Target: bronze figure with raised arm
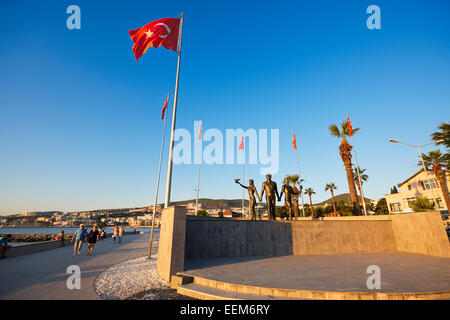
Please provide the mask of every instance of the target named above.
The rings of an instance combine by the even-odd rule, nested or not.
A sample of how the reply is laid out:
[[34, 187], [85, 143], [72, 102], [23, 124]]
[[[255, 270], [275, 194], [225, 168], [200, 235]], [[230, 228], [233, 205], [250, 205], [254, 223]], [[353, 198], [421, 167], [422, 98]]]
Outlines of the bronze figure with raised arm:
[[255, 205], [256, 204], [255, 193], [259, 201], [261, 201], [261, 198], [260, 198], [255, 186], [254, 187], [254, 182], [251, 178], [249, 181], [249, 186], [245, 186], [240, 183], [240, 179], [235, 179], [234, 181], [242, 187], [248, 190], [249, 198], [249, 203], [251, 215], [251, 220], [256, 220]]
[[266, 195], [266, 198], [268, 214], [268, 219], [271, 220], [276, 220], [275, 215], [276, 201], [279, 196], [276, 182], [272, 181], [271, 178], [271, 174], [267, 174], [266, 176], [266, 180], [262, 185], [261, 200], [265, 191]]

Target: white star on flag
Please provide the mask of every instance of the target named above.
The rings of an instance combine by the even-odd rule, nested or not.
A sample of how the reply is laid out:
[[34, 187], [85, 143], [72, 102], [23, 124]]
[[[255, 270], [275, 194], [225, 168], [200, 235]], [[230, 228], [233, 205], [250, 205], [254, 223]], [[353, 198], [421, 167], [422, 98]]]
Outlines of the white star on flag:
[[150, 28], [149, 28], [147, 32], [144, 33], [146, 34], [147, 38], [151, 37], [153, 33]]

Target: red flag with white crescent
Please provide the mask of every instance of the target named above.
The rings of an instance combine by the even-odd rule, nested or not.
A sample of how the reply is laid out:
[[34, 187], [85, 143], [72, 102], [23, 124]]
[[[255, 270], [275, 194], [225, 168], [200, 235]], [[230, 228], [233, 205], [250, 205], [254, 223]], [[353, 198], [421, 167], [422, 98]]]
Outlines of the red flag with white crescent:
[[164, 118], [166, 109], [167, 107], [168, 102], [169, 98], [169, 92], [168, 94], [163, 107], [162, 110], [161, 121]]
[[295, 134], [295, 130], [293, 133], [293, 140], [292, 141], [294, 149], [297, 150], [296, 139]]
[[353, 132], [351, 122], [349, 118], [348, 112], [347, 115], [347, 124], [349, 131], [351, 137], [353, 134]]
[[201, 140], [202, 128], [202, 120], [201, 122], [199, 131], [198, 138], [200, 140]]
[[238, 150], [243, 150], [244, 148], [244, 136], [242, 136], [242, 137], [239, 147], [238, 145]]
[[130, 30], [129, 34], [134, 44], [132, 48], [135, 54], [136, 61], [146, 52], [149, 47], [158, 47], [163, 46], [167, 49], [177, 51], [180, 20], [179, 18], [163, 18], [149, 23], [142, 27], [134, 30]]

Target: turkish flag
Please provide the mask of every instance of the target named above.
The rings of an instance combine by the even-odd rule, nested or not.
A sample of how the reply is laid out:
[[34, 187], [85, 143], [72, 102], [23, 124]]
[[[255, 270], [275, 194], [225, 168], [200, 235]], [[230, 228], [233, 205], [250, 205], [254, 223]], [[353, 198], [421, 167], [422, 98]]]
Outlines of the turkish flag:
[[201, 140], [202, 134], [202, 120], [201, 122], [198, 136], [198, 140]]
[[347, 124], [349, 131], [350, 136], [354, 135], [353, 134], [353, 131], [350, 119], [349, 120], [349, 116], [347, 112]]
[[164, 119], [165, 113], [167, 106], [169, 98], [169, 92], [167, 96], [167, 97], [163, 106], [162, 111], [161, 120]]
[[293, 140], [292, 141], [294, 149], [297, 150], [296, 140], [295, 135], [295, 130], [293, 133]]
[[164, 18], [149, 23], [142, 27], [134, 30], [129, 31], [129, 34], [134, 43], [132, 49], [134, 52], [137, 61], [146, 51], [150, 47], [158, 47], [163, 46], [167, 49], [177, 51], [180, 20], [179, 18]]
[[238, 145], [238, 150], [243, 150], [244, 148], [244, 136], [242, 136], [242, 137], [239, 147]]

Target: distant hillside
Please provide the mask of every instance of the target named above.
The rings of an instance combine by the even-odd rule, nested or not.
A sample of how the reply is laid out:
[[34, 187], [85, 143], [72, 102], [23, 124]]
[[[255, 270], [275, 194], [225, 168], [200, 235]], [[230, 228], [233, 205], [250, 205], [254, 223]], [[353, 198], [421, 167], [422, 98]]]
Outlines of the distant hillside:
[[[349, 193], [345, 193], [343, 194], [335, 195], [335, 202], [337, 203], [340, 201], [344, 201], [345, 204], [351, 205], [352, 203]], [[330, 197], [329, 199], [317, 204], [313, 204], [320, 206], [325, 205], [325, 203], [332, 205], [332, 198]], [[364, 198], [366, 202], [372, 201], [374, 200], [364, 197]]]
[[[243, 204], [241, 199], [212, 199], [200, 198], [198, 202], [202, 204], [202, 209], [213, 209], [218, 208], [223, 209], [227, 209], [231, 207], [239, 207]], [[349, 193], [340, 194], [335, 196], [336, 203], [343, 200], [346, 204], [351, 205], [351, 199]], [[195, 199], [190, 200], [186, 200], [174, 202], [171, 203], [178, 205], [184, 205], [190, 203], [195, 203]], [[313, 205], [318, 206], [322, 206], [326, 203], [332, 204], [332, 200], [330, 196], [330, 199], [324, 201]], [[366, 203], [374, 200], [365, 197]], [[309, 202], [306, 195], [305, 204], [309, 204]], [[284, 201], [284, 196], [282, 202], [276, 203], [281, 206]], [[246, 198], [245, 201], [245, 205], [247, 206], [249, 202]], [[265, 198], [263, 202], [265, 204]]]
[[[242, 204], [242, 199], [213, 199], [199, 198], [199, 203], [203, 204], [202, 205], [202, 209], [213, 209], [218, 208], [223, 209], [227, 209], [231, 207], [240, 207]], [[196, 199], [191, 199], [193, 200], [186, 200], [174, 202], [171, 203], [178, 205], [182, 205], [190, 203], [195, 203]], [[248, 205], [249, 202], [246, 198], [244, 201], [245, 205]]]

